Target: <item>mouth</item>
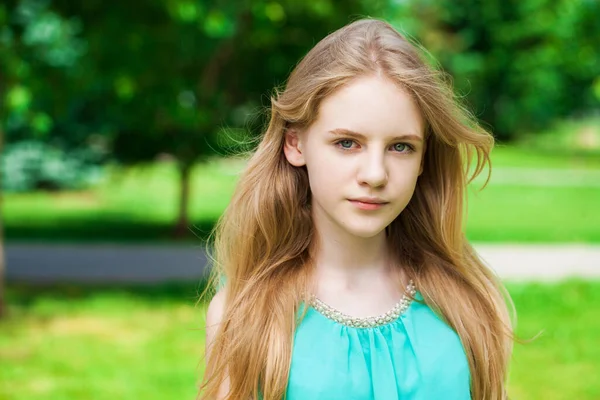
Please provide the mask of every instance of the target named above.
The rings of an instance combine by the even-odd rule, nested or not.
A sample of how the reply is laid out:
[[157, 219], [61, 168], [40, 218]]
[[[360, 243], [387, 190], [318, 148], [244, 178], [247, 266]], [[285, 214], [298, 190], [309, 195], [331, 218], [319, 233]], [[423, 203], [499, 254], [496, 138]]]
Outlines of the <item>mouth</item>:
[[349, 199], [350, 203], [356, 206], [357, 208], [365, 210], [375, 210], [381, 208], [387, 204], [389, 203], [387, 202], [371, 200], [357, 200]]
[[349, 199], [347, 200], [354, 202], [358, 202], [368, 204], [387, 204], [388, 202], [378, 198], [372, 198], [360, 197], [362, 198]]

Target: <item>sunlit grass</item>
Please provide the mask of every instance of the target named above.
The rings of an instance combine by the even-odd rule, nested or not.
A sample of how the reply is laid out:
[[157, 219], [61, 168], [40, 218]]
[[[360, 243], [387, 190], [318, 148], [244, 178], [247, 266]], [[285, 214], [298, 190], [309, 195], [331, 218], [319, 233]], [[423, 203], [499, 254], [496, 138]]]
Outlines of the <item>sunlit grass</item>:
[[491, 184], [482, 191], [471, 190], [469, 197], [469, 208], [467, 234], [471, 240], [481, 242], [563, 242], [600, 243], [600, 187], [557, 187], [504, 185], [500, 186]]
[[598, 340], [600, 333], [600, 282], [570, 282], [553, 285], [533, 284], [512, 285], [509, 287], [519, 313], [518, 326], [518, 334], [523, 338], [531, 338], [541, 331], [542, 335], [531, 343], [515, 345], [514, 360], [512, 364], [511, 385], [512, 399], [542, 399], [546, 400], [573, 399], [600, 399], [600, 382], [597, 378], [600, 374], [600, 346]]
[[[193, 399], [198, 381], [203, 371], [202, 357], [204, 346], [204, 304], [195, 306], [197, 290], [192, 284], [166, 287], [124, 289], [67, 287], [43, 290], [24, 287], [8, 287], [10, 317], [0, 323], [0, 398], [8, 400], [43, 398], [62, 400], [105, 399]], [[511, 370], [510, 393], [512, 398], [524, 400], [552, 399], [572, 399], [590, 400], [600, 398], [600, 348], [597, 341], [600, 333], [600, 282], [572, 281], [558, 284], [510, 284], [509, 288], [518, 310], [518, 335], [527, 340], [543, 330], [542, 335], [529, 344], [516, 344]]]
[[131, 399], [138, 398], [162, 400], [167, 398], [194, 399], [195, 385], [203, 370], [204, 306], [194, 307], [194, 291], [189, 287], [177, 296], [170, 297], [160, 291], [145, 295], [108, 289], [85, 294], [77, 290], [71, 294], [52, 293], [36, 294], [20, 299], [29, 303], [15, 301], [11, 306], [9, 319], [0, 323], [0, 357], [3, 366], [0, 370], [0, 398], [10, 400], [38, 398], [57, 399]]

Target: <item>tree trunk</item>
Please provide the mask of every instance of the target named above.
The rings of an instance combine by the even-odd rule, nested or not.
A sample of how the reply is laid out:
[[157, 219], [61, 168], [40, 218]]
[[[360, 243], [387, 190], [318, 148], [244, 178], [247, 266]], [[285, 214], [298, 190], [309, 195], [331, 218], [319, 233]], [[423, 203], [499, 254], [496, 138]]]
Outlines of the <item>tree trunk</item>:
[[[4, 243], [3, 221], [2, 218], [2, 191], [1, 170], [0, 172], [0, 319], [6, 315], [5, 294], [5, 266]], [[0, 122], [0, 155], [3, 151], [4, 133], [2, 125], [1, 127], [2, 122]]]
[[175, 227], [174, 236], [177, 238], [186, 237], [190, 232], [189, 219], [188, 214], [190, 191], [190, 179], [193, 163], [185, 162], [179, 163], [180, 185], [179, 202], [177, 223]]
[[4, 239], [2, 219], [0, 217], [0, 320], [6, 315], [5, 294], [5, 281], [4, 277], [5, 273], [5, 267], [4, 244]]

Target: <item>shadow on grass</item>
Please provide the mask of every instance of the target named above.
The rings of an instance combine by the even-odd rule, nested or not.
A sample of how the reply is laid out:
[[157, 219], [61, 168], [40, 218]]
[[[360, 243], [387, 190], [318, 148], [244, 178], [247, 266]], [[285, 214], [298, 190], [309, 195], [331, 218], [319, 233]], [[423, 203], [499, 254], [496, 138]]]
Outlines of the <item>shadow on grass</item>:
[[80, 218], [74, 219], [65, 219], [61, 218], [51, 221], [6, 221], [5, 228], [5, 238], [9, 241], [39, 241], [56, 242], [67, 241], [88, 242], [107, 241], [130, 242], [159, 241], [170, 242], [206, 240], [216, 224], [216, 220], [204, 220], [192, 222], [184, 235], [175, 235], [174, 224], [127, 219], [127, 217], [120, 218], [116, 217]]
[[148, 304], [158, 303], [179, 302], [194, 303], [207, 287], [207, 279], [196, 281], [177, 281], [152, 285], [144, 284], [52, 284], [47, 285], [19, 283], [7, 283], [5, 290], [6, 302], [11, 305], [27, 308], [33, 305], [40, 299], [57, 301], [63, 303], [88, 300], [100, 296], [135, 299]]

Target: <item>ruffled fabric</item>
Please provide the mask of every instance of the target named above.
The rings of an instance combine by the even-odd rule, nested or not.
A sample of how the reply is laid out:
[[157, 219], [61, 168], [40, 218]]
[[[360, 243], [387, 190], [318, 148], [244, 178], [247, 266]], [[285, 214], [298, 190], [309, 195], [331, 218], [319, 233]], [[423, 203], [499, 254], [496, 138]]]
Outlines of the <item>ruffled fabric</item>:
[[[356, 328], [345, 326], [326, 317], [310, 307], [295, 334], [290, 374], [286, 400], [430, 400], [434, 399], [457, 400], [470, 399], [470, 376], [467, 358], [458, 335], [423, 303], [413, 301], [405, 312], [397, 319], [388, 324], [370, 328]], [[416, 299], [423, 300], [418, 292]]]

